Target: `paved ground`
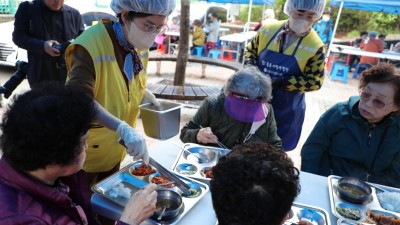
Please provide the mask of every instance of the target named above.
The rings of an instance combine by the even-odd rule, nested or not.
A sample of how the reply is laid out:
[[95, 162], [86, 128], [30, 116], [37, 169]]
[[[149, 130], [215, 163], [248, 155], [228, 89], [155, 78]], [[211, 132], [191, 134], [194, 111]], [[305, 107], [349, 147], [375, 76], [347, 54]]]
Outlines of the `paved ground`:
[[[333, 105], [338, 102], [347, 100], [350, 96], [358, 94], [357, 88], [358, 80], [348, 79], [348, 83], [344, 84], [340, 81], [332, 81], [326, 79], [321, 90], [315, 92], [307, 93], [306, 98], [307, 109], [301, 138], [297, 148], [295, 150], [288, 152], [289, 155], [295, 163], [296, 167], [300, 167], [300, 149], [320, 116], [324, 112]], [[190, 63], [187, 68], [186, 83], [205, 85], [210, 85], [222, 87], [233, 71], [228, 69], [220, 68], [213, 66], [207, 66], [206, 72], [207, 76], [204, 80], [200, 78], [201, 69], [200, 64]], [[161, 71], [163, 75], [160, 77], [155, 74], [155, 62], [149, 62], [149, 71], [148, 83], [158, 82], [163, 79], [173, 79], [175, 68], [175, 63], [171, 62], [163, 62]], [[197, 109], [186, 108], [181, 109], [181, 119], [180, 126], [182, 127], [193, 116]], [[148, 146], [150, 150], [159, 140], [151, 138], [146, 136]], [[139, 119], [137, 128], [145, 137], [141, 119]], [[179, 134], [170, 139], [176, 142], [179, 142]], [[124, 162], [125, 163], [130, 162], [129, 157], [128, 156]], [[197, 104], [194, 102], [189, 102], [192, 104]]]

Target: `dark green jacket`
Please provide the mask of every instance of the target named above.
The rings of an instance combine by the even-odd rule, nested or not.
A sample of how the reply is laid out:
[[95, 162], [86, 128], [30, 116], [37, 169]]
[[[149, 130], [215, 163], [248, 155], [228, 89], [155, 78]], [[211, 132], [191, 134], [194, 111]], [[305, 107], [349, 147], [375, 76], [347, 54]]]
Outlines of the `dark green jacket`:
[[352, 97], [346, 102], [338, 103], [322, 115], [304, 145], [301, 151], [302, 162], [301, 163], [301, 170], [325, 176], [332, 175], [357, 177], [366, 181], [367, 174], [370, 174], [368, 181], [381, 184], [400, 188], [400, 117], [395, 115], [390, 115], [374, 127], [361, 117], [358, 107], [359, 97]]
[[[229, 116], [225, 111], [224, 106], [225, 97], [224, 94], [220, 94], [217, 98], [209, 98], [205, 99], [202, 105], [191, 120], [182, 128], [180, 138], [185, 143], [198, 143], [196, 137], [201, 125], [203, 127], [211, 127], [212, 131], [225, 146], [231, 149], [234, 145], [242, 144], [247, 134], [249, 133], [252, 123], [247, 123], [238, 121]], [[269, 112], [265, 122], [251, 137], [246, 143], [253, 142], [263, 142], [268, 143], [282, 150], [282, 143], [280, 138], [278, 137], [277, 132], [276, 124], [273, 111], [272, 106], [268, 104], [268, 108]]]

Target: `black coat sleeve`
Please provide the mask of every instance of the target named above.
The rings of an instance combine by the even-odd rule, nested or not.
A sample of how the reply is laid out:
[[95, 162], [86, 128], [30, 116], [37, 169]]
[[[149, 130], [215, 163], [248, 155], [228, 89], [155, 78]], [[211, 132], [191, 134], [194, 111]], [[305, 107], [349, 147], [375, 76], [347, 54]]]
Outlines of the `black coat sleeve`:
[[[17, 11], [15, 15], [14, 28], [12, 35], [14, 43], [19, 47], [25, 49], [38, 55], [44, 55], [44, 40], [37, 38], [30, 34], [30, 20], [31, 20], [29, 15], [34, 15], [33, 9], [36, 6], [32, 7], [31, 12], [29, 12], [30, 3], [27, 0], [26, 2], [22, 2], [19, 6]], [[36, 20], [32, 19], [32, 23]], [[35, 24], [32, 24], [32, 26], [35, 26]]]

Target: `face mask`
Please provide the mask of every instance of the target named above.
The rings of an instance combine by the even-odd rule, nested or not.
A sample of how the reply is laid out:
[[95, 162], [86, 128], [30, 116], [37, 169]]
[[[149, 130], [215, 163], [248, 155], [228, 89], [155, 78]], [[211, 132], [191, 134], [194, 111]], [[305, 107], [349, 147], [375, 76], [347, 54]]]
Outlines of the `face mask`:
[[262, 102], [258, 101], [243, 99], [231, 95], [227, 95], [225, 99], [224, 106], [225, 110], [227, 113], [229, 115], [233, 118], [239, 121], [244, 122], [254, 122], [263, 120], [266, 116], [264, 111]]
[[128, 42], [136, 48], [140, 50], [146, 50], [150, 48], [153, 44], [158, 33], [152, 32], [153, 33], [148, 33], [139, 29], [133, 21], [132, 20], [129, 28], [128, 31]]
[[296, 20], [291, 17], [289, 17], [289, 27], [291, 30], [297, 34], [301, 34], [307, 31], [311, 28], [311, 22], [306, 20], [301, 19], [297, 20]]
[[328, 16], [324, 16], [322, 17], [323, 21], [325, 21], [326, 22], [330, 20], [330, 17]]

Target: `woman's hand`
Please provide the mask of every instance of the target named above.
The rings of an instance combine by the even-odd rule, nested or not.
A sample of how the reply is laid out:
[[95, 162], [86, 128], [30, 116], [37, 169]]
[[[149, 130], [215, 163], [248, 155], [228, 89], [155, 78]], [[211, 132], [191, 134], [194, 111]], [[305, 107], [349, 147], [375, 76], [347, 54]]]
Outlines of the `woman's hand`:
[[145, 188], [137, 192], [131, 197], [126, 206], [121, 216], [120, 221], [127, 223], [131, 225], [138, 225], [145, 220], [151, 216], [152, 216], [156, 208], [157, 196], [157, 191], [156, 193], [157, 184], [149, 183]]
[[217, 143], [218, 139], [216, 135], [214, 135], [210, 127], [205, 127], [207, 128], [201, 128], [197, 134], [197, 136], [196, 137], [198, 142], [201, 143], [207, 144], [208, 143]]

